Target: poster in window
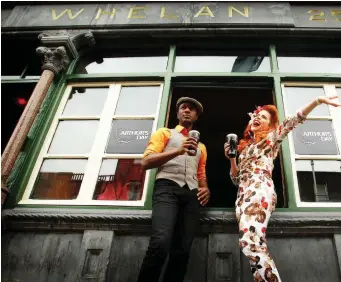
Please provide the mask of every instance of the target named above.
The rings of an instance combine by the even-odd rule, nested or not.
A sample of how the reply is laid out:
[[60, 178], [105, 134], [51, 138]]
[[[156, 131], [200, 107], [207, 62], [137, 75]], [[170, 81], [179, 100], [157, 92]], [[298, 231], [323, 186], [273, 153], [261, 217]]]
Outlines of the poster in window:
[[149, 140], [151, 135], [153, 120], [113, 120], [110, 136], [107, 145], [106, 149], [106, 153], [113, 154], [142, 154], [147, 146]]
[[338, 155], [338, 150], [333, 129], [332, 126], [332, 122], [329, 120], [306, 120], [303, 124], [298, 126], [293, 132], [294, 144], [296, 154], [305, 155]]

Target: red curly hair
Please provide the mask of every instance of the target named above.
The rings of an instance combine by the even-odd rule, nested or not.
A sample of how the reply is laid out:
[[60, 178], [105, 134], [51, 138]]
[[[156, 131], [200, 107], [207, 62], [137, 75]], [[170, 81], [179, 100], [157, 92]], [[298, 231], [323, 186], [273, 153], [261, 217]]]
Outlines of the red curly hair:
[[[265, 105], [261, 107], [257, 107], [257, 109], [253, 112], [256, 114], [263, 110], [267, 111], [270, 115], [271, 116], [270, 120], [269, 129], [270, 130], [257, 132], [255, 136], [255, 142], [258, 142], [267, 136], [268, 133], [277, 128], [279, 121], [278, 112], [277, 108], [273, 105]], [[243, 139], [240, 140], [238, 147], [238, 152], [242, 152], [244, 148], [253, 142], [253, 141], [250, 135], [251, 128], [251, 124], [250, 122], [244, 131], [243, 135]]]

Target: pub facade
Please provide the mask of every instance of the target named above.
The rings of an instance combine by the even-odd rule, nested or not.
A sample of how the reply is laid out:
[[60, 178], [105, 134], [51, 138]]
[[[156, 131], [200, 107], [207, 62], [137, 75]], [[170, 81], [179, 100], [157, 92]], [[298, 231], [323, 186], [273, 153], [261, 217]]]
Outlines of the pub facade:
[[[234, 211], [237, 190], [229, 177], [229, 163], [224, 156], [223, 147], [227, 133], [236, 133], [240, 138], [252, 112], [257, 105], [272, 104], [277, 106], [281, 121], [293, 114], [303, 105], [321, 95], [338, 95], [341, 102], [341, 5], [337, 2], [51, 2], [2, 2], [2, 71], [1, 75], [2, 105], [2, 158], [1, 162], [2, 208], [2, 281], [108, 281], [123, 282], [136, 280], [151, 235], [151, 210], [156, 169], [145, 171], [141, 170], [141, 159], [151, 134], [161, 127], [176, 127], [176, 101], [183, 96], [193, 97], [203, 104], [204, 112], [196, 125], [208, 153], [206, 172], [211, 195], [210, 203], [202, 209], [199, 228], [192, 249], [185, 282], [227, 281], [252, 282], [248, 261], [240, 251], [238, 243], [239, 234]], [[303, 124], [296, 128], [283, 142], [280, 155], [275, 162], [273, 177], [278, 197], [277, 206], [268, 226], [268, 244], [283, 281], [341, 282], [341, 109], [322, 105], [314, 110]]]

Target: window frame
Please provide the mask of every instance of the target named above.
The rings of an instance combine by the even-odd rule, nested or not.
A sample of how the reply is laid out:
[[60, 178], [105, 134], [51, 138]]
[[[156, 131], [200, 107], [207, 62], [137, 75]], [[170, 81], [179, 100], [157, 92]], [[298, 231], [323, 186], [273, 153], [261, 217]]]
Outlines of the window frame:
[[[295, 154], [293, 134], [291, 131], [288, 135], [289, 148], [292, 171], [294, 187], [294, 193], [297, 207], [326, 208], [330, 208], [341, 207], [341, 202], [305, 202], [301, 200], [299, 188], [298, 181], [296, 166], [296, 160], [330, 160], [341, 161], [341, 109], [337, 108], [327, 105], [329, 110], [330, 116], [316, 116], [310, 117], [308, 114], [307, 120], [331, 120], [335, 136], [336, 143], [338, 147], [339, 153], [338, 155], [301, 155]], [[341, 86], [341, 83], [315, 82], [281, 82], [282, 97], [284, 104], [285, 117], [290, 116], [287, 105], [288, 105], [287, 97], [285, 93], [285, 87], [322, 87], [326, 96], [333, 95], [337, 95], [336, 88]]]
[[[142, 159], [143, 153], [139, 154], [108, 154], [100, 151], [105, 145], [109, 137], [112, 123], [113, 120], [122, 119], [138, 119], [153, 120], [151, 134], [156, 131], [160, 113], [160, 109], [163, 93], [164, 85], [164, 81], [135, 81], [131, 82], [121, 81], [116, 81], [112, 82], [98, 82], [68, 83], [53, 119], [30, 176], [23, 195], [18, 203], [20, 205], [47, 205], [70, 206], [120, 206], [143, 207], [147, 199], [148, 184], [151, 176], [151, 170], [146, 171], [142, 196], [141, 200], [131, 201], [109, 200], [96, 200], [92, 198], [96, 188], [96, 183], [103, 159]], [[87, 162], [82, 183], [76, 199], [70, 200], [29, 199], [34, 188], [34, 185], [42, 165], [43, 161], [50, 159], [85, 159]], [[86, 154], [47, 154], [59, 122], [64, 120], [98, 120], [99, 124], [91, 150]], [[137, 115], [135, 116], [115, 115], [115, 111], [117, 106], [121, 89], [123, 86], [160, 86], [155, 115]], [[108, 87], [108, 94], [101, 113], [99, 116], [63, 116], [62, 114], [67, 102], [72, 89], [80, 87], [85, 88]], [[105, 107], [106, 104], [115, 106], [109, 106]]]

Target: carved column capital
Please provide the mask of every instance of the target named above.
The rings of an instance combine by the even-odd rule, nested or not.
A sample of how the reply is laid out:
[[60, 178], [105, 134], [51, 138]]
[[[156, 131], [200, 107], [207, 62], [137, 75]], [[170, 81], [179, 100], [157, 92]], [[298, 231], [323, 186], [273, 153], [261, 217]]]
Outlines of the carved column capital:
[[88, 49], [92, 49], [96, 44], [95, 39], [91, 31], [65, 30], [60, 30], [56, 31], [47, 31], [42, 33], [38, 36], [43, 46], [50, 47], [55, 47], [60, 46], [64, 46], [70, 59], [74, 59], [78, 57], [80, 51]]
[[52, 48], [42, 47], [38, 47], [36, 50], [37, 54], [42, 57], [42, 70], [49, 70], [53, 72], [56, 75], [60, 72], [66, 69], [69, 64], [69, 59], [67, 55], [67, 53], [64, 47], [59, 47], [54, 49]]

